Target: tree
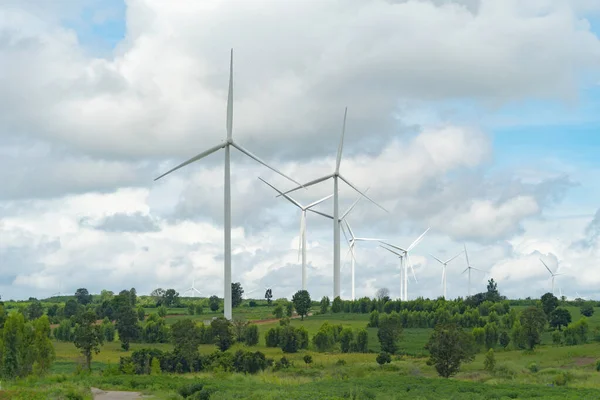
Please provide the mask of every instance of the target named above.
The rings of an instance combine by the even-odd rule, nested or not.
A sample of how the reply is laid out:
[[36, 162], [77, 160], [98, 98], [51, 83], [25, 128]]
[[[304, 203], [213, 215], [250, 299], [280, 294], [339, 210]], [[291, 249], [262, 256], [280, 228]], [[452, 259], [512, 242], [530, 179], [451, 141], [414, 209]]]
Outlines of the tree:
[[485, 325], [484, 330], [485, 344], [487, 349], [491, 349], [491, 348], [495, 347], [498, 341], [499, 334], [499, 330], [496, 323], [492, 322], [489, 322]]
[[92, 302], [92, 298], [91, 294], [89, 294], [88, 290], [84, 288], [79, 288], [75, 293], [75, 298], [77, 302], [78, 303], [82, 305], [86, 305]]
[[523, 337], [528, 349], [533, 350], [535, 346], [541, 342], [541, 336], [544, 330], [546, 323], [546, 315], [543, 310], [532, 305], [523, 311], [520, 316], [520, 321], [523, 333]]
[[332, 304], [332, 312], [334, 313], [338, 313], [342, 311], [342, 307], [343, 307], [341, 298], [338, 296], [339, 297], [335, 297]]
[[237, 282], [231, 284], [232, 307], [237, 307], [241, 305], [243, 300], [243, 295], [244, 291], [241, 285], [241, 283]]
[[137, 293], [135, 288], [131, 288], [129, 292], [130, 294], [130, 299], [132, 308], [133, 306], [134, 308], [137, 302]]
[[243, 342], [245, 339], [245, 331], [247, 327], [250, 324], [244, 319], [238, 318], [234, 318], [232, 322], [233, 332], [234, 332], [235, 340], [239, 342]]
[[41, 375], [47, 373], [50, 369], [51, 365], [55, 358], [55, 351], [50, 338], [50, 332], [51, 332], [49, 320], [47, 316], [43, 316], [33, 322], [34, 326], [34, 339], [35, 363], [36, 372]]
[[385, 302], [389, 301], [390, 297], [390, 293], [389, 289], [384, 287], [377, 290], [375, 296], [379, 301]]
[[460, 365], [465, 362], [469, 362], [473, 360], [476, 352], [476, 350], [472, 336], [465, 332], [454, 324], [437, 324], [425, 348], [431, 353], [427, 364], [433, 365], [440, 376], [447, 378], [457, 373], [460, 369]]
[[79, 307], [78, 303], [73, 299], [69, 299], [65, 304], [63, 312], [63, 314], [65, 318], [70, 318], [70, 317], [75, 315], [78, 313]]
[[504, 331], [500, 334], [499, 341], [500, 345], [506, 350], [506, 349], [510, 343], [510, 338], [509, 334], [505, 331]]
[[247, 346], [254, 346], [258, 345], [259, 339], [259, 333], [258, 326], [254, 324], [250, 324], [246, 327], [245, 332], [244, 341]]
[[164, 295], [163, 302], [164, 306], [169, 307], [175, 307], [179, 306], [180, 303], [179, 294], [176, 290], [172, 289], [167, 289]]
[[213, 334], [216, 340], [216, 344], [219, 349], [224, 352], [232, 346], [234, 342], [234, 335], [232, 327], [231, 322], [223, 317], [219, 317], [211, 321], [211, 326]]
[[379, 320], [379, 327], [377, 335], [383, 352], [387, 352], [393, 354], [398, 350], [398, 342], [402, 335], [403, 330], [400, 315], [394, 311], [390, 314], [383, 314]]
[[102, 290], [100, 296], [100, 303], [102, 303], [106, 301], [111, 301], [114, 295], [115, 294], [111, 291], [107, 290]]
[[593, 315], [594, 311], [594, 309], [593, 304], [589, 303], [587, 303], [582, 306], [581, 305], [580, 312], [581, 314], [586, 317], [590, 317]]
[[137, 314], [139, 322], [140, 321], [144, 321], [145, 317], [145, 311], [143, 307], [139, 306], [137, 309]]
[[308, 354], [306, 354], [303, 358], [303, 360], [307, 366], [313, 362], [312, 356]]
[[151, 292], [150, 295], [153, 299], [155, 302], [157, 306], [161, 305], [165, 294], [165, 290], [161, 288], [157, 288]]
[[550, 315], [559, 305], [559, 300], [553, 294], [548, 292], [544, 294], [541, 298], [542, 308], [546, 316], [551, 316]]
[[328, 296], [323, 296], [320, 302], [320, 314], [326, 314], [328, 311], [330, 304], [330, 300]]
[[23, 315], [19, 313], [10, 313], [6, 321], [2, 333], [2, 372], [4, 377], [11, 378], [15, 378], [21, 374], [24, 355], [23, 353], [26, 349], [24, 346], [25, 324], [25, 320]]
[[274, 315], [276, 319], [277, 317], [278, 319], [282, 318], [284, 313], [283, 308], [281, 304], [278, 304], [273, 311], [273, 315]]
[[293, 305], [297, 312], [301, 317], [301, 321], [307, 315], [311, 307], [311, 299], [308, 291], [304, 290], [299, 290], [293, 295], [292, 300]]
[[199, 327], [190, 319], [181, 319], [171, 326], [171, 340], [174, 346], [174, 352], [190, 359], [198, 352], [198, 347], [201, 342], [201, 333]]
[[497, 288], [497, 284], [494, 280], [493, 278], [488, 281], [486, 297], [486, 300], [493, 302], [496, 302], [501, 300], [500, 295]]
[[209, 298], [209, 307], [211, 311], [215, 312], [219, 309], [220, 303], [218, 296], [214, 295]]
[[493, 372], [495, 368], [496, 362], [495, 358], [494, 349], [490, 348], [486, 354], [485, 356], [484, 363], [484, 369], [490, 372]]
[[100, 351], [100, 347], [103, 343], [103, 337], [100, 325], [95, 325], [96, 316], [92, 311], [88, 311], [81, 314], [78, 319], [74, 334], [74, 345], [80, 350], [86, 361], [86, 366], [88, 370], [91, 370], [92, 351], [97, 355]]
[[140, 334], [140, 328], [137, 322], [137, 314], [130, 305], [118, 313], [115, 326], [118, 333], [121, 346], [123, 350], [128, 351], [129, 349], [130, 342], [138, 338]]
[[354, 334], [351, 328], [349, 327], [345, 327], [341, 332], [339, 336], [340, 346], [342, 353], [346, 353], [350, 352], [352, 343], [353, 343], [354, 339]]
[[376, 360], [379, 365], [383, 367], [384, 364], [387, 363], [391, 363], [391, 358], [390, 354], [384, 351], [382, 351], [377, 355]]
[[158, 316], [162, 318], [165, 318], [167, 314], [167, 308], [164, 306], [160, 306], [159, 308], [158, 306], [157, 312]]
[[292, 317], [294, 308], [294, 304], [291, 302], [287, 302], [285, 305], [285, 315], [288, 317]]
[[553, 328], [560, 330], [562, 330], [562, 326], [566, 326], [571, 323], [572, 317], [570, 313], [567, 309], [563, 308], [556, 308], [551, 313], [549, 317], [549, 325]]
[[36, 300], [33, 300], [29, 305], [26, 310], [27, 318], [30, 320], [34, 320], [40, 318], [44, 313], [44, 309], [40, 301]]
[[272, 289], [268, 288], [267, 290], [266, 288], [265, 296], [264, 296], [267, 301], [268, 306], [270, 306], [272, 302], [272, 296], [273, 298]]

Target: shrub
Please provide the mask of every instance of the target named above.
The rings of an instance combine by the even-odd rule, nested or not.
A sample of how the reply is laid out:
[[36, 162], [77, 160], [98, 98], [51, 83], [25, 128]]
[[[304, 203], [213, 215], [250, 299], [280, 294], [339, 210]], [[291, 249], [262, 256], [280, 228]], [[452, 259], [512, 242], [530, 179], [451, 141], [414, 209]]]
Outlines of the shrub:
[[204, 385], [200, 383], [191, 383], [193, 384], [188, 384], [183, 386], [178, 389], [178, 393], [184, 398], [187, 398], [200, 391], [203, 390]]
[[504, 331], [500, 334], [499, 341], [500, 345], [505, 349], [507, 348], [510, 343], [510, 337], [506, 331]]
[[595, 367], [596, 367], [596, 371], [600, 372], [600, 360], [597, 360]]
[[553, 379], [553, 384], [557, 386], [565, 386], [567, 383], [567, 379], [564, 373], [560, 373], [560, 374], [555, 375]]
[[275, 327], [268, 330], [265, 335], [266, 347], [278, 347], [279, 341], [279, 333], [281, 329], [280, 327]]
[[552, 332], [552, 340], [554, 345], [558, 345], [562, 344], [562, 340], [563, 336], [560, 331], [556, 330]]
[[528, 368], [532, 373], [536, 373], [540, 370], [539, 369], [538, 365], [534, 362], [533, 362], [528, 365]]
[[370, 315], [370, 319], [368, 325], [368, 327], [372, 327], [375, 328], [379, 327], [379, 313], [377, 310], [373, 310]]
[[312, 356], [308, 354], [303, 357], [303, 361], [308, 365], [312, 363], [313, 361]]
[[391, 363], [391, 356], [389, 353], [385, 352], [382, 352], [378, 354], [376, 358], [377, 363], [382, 366], [387, 363]]
[[274, 308], [273, 312], [273, 316], [274, 314], [275, 318], [277, 318], [279, 319], [283, 317], [284, 312], [283, 307], [279, 304]]
[[484, 369], [490, 372], [493, 372], [495, 368], [496, 362], [493, 348], [490, 348], [486, 354], [485, 356], [484, 363]]
[[254, 324], [251, 324], [246, 327], [244, 334], [245, 336], [244, 340], [247, 346], [254, 346], [258, 344], [259, 340], [259, 335], [258, 326]]
[[167, 313], [167, 308], [164, 306], [160, 306], [157, 311], [159, 316], [159, 317], [163, 318], [166, 317]]
[[356, 342], [355, 351], [359, 352], [364, 353], [368, 352], [368, 334], [367, 330], [363, 328], [364, 329], [359, 329], [356, 336]]
[[580, 309], [581, 314], [586, 317], [591, 317], [594, 313], [594, 309], [592, 304], [588, 303], [586, 304], [584, 304]]
[[347, 327], [342, 330], [342, 331], [340, 335], [340, 345], [342, 353], [346, 353], [350, 352], [351, 346], [352, 343], [354, 339], [354, 335], [352, 329], [348, 327]]

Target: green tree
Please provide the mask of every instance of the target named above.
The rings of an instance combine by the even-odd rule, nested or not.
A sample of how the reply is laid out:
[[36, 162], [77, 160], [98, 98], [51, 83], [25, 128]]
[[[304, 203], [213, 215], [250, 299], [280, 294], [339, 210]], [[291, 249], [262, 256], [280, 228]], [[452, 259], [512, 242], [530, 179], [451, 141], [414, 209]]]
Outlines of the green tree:
[[137, 308], [137, 312], [138, 320], [143, 322], [145, 319], [145, 312], [144, 308], [140, 306], [140, 307]]
[[523, 336], [528, 349], [533, 350], [535, 346], [541, 342], [541, 336], [544, 330], [546, 323], [546, 315], [543, 310], [532, 305], [523, 311], [520, 316], [520, 321], [523, 331]]
[[581, 305], [580, 312], [581, 314], [586, 317], [591, 317], [594, 313], [594, 309], [593, 304], [589, 303], [585, 303], [582, 307]]
[[379, 327], [377, 335], [383, 352], [388, 352], [394, 355], [398, 348], [398, 342], [402, 335], [403, 330], [400, 315], [394, 311], [390, 314], [384, 314], [380, 316], [379, 323]]
[[99, 325], [95, 325], [96, 319], [96, 315], [90, 311], [86, 311], [81, 314], [77, 320], [77, 324], [74, 331], [74, 345], [80, 350], [86, 361], [86, 366], [89, 372], [91, 368], [92, 352], [96, 354], [100, 353], [100, 347], [103, 343], [103, 334]]
[[69, 317], [74, 316], [78, 313], [79, 309], [78, 302], [73, 299], [69, 299], [65, 304], [63, 312], [64, 317], [67, 318], [71, 318]]
[[285, 305], [285, 314], [286, 316], [291, 318], [293, 316], [294, 304], [291, 302], [287, 302]]
[[107, 342], [113, 342], [115, 338], [115, 334], [116, 330], [114, 325], [108, 318], [104, 318], [103, 322], [101, 326], [103, 334], [104, 340]]
[[49, 320], [47, 316], [43, 316], [33, 322], [34, 328], [34, 343], [36, 372], [41, 375], [43, 375], [48, 372], [55, 358], [55, 351], [50, 338], [50, 332], [51, 332]]
[[83, 288], [79, 288], [75, 293], [75, 298], [77, 302], [78, 303], [82, 305], [86, 305], [92, 302], [92, 295], [90, 294], [89, 293], [87, 289]]
[[174, 346], [175, 353], [179, 354], [191, 360], [194, 355], [198, 353], [198, 347], [202, 339], [200, 329], [191, 319], [181, 319], [171, 326], [171, 340]]
[[292, 300], [293, 305], [297, 312], [301, 317], [301, 321], [307, 315], [310, 310], [311, 306], [311, 299], [308, 291], [304, 290], [299, 290], [293, 295]]
[[115, 294], [111, 291], [107, 290], [102, 290], [100, 296], [100, 303], [102, 303], [106, 301], [110, 302], [112, 299], [114, 295]]
[[127, 307], [119, 311], [116, 321], [115, 326], [118, 333], [121, 344], [121, 348], [126, 351], [129, 351], [130, 342], [136, 340], [140, 334], [140, 328], [137, 322], [137, 313], [131, 307], [129, 302]]
[[379, 325], [379, 313], [377, 310], [373, 310], [370, 315], [368, 326], [369, 327], [377, 328]]
[[135, 307], [137, 302], [137, 293], [135, 288], [131, 288], [129, 291], [130, 295], [131, 307]]
[[566, 326], [571, 322], [572, 318], [570, 313], [567, 309], [563, 308], [556, 308], [550, 313], [549, 320], [549, 325], [553, 328], [560, 330], [562, 330], [562, 326]]
[[245, 331], [246, 329], [249, 324], [245, 319], [241, 318], [234, 318], [232, 322], [232, 326], [234, 334], [235, 341], [240, 342], [244, 342], [245, 338]]
[[489, 349], [485, 356], [484, 363], [484, 369], [490, 372], [493, 372], [495, 368], [496, 362], [495, 358], [494, 349], [493, 348], [489, 348]]
[[307, 366], [313, 362], [312, 356], [308, 354], [306, 354], [303, 358], [303, 360]]
[[281, 304], [278, 304], [273, 311], [273, 316], [274, 314], [275, 318], [281, 319], [283, 317], [284, 313], [283, 308]]
[[258, 345], [259, 339], [259, 333], [258, 326], [254, 324], [250, 324], [246, 327], [245, 332], [245, 334], [244, 341], [247, 346], [254, 346]]
[[541, 298], [542, 308], [544, 313], [548, 316], [559, 306], [559, 300], [553, 294], [548, 292], [544, 294]]
[[209, 298], [209, 307], [211, 311], [215, 312], [219, 309], [220, 303], [218, 296], [214, 295]]
[[179, 306], [180, 302], [179, 294], [176, 290], [172, 289], [167, 289], [164, 295], [163, 300], [163, 305], [167, 307], [175, 307]]
[[159, 308], [158, 306], [157, 312], [158, 316], [162, 318], [165, 318], [167, 315], [168, 310], [167, 309], [165, 306], [160, 306]]
[[24, 344], [25, 340], [25, 320], [23, 314], [12, 312], [8, 317], [5, 322], [4, 328], [2, 332], [2, 360], [3, 376], [11, 379], [21, 375], [22, 365], [26, 357], [25, 351], [27, 350]]
[[358, 330], [356, 337], [356, 343], [355, 347], [357, 352], [363, 353], [367, 353], [368, 351], [368, 331], [363, 328]]
[[333, 313], [338, 313], [342, 312], [343, 304], [341, 299], [339, 296], [334, 298], [331, 309]]
[[220, 317], [212, 320], [211, 325], [214, 336], [216, 340], [216, 344], [219, 349], [224, 352], [232, 346], [234, 342], [234, 335], [231, 322], [223, 317]]
[[390, 354], [384, 351], [382, 351], [377, 355], [376, 360], [379, 365], [382, 366], [387, 363], [391, 363], [391, 358]]
[[429, 351], [430, 355], [428, 362], [429, 365], [433, 365], [440, 376], [447, 378], [457, 373], [460, 369], [460, 365], [465, 362], [469, 362], [473, 360], [476, 352], [473, 337], [459, 328], [454, 324], [437, 324], [425, 348]]
[[497, 288], [497, 284], [494, 280], [493, 278], [488, 281], [487, 289], [486, 298], [487, 301], [496, 302], [500, 301], [501, 299], [499, 292]]
[[502, 331], [499, 338], [499, 342], [502, 347], [506, 350], [506, 349], [510, 343], [510, 338], [509, 334], [505, 331]]
[[232, 307], [237, 307], [241, 305], [243, 300], [243, 295], [244, 291], [241, 285], [241, 283], [237, 282], [231, 284]]
[[330, 300], [328, 296], [323, 296], [320, 302], [320, 314], [326, 314], [328, 311], [330, 304]]
[[490, 349], [496, 346], [499, 336], [499, 330], [497, 324], [493, 322], [489, 323], [489, 322], [485, 325], [484, 329], [485, 337], [485, 344], [487, 349]]
[[272, 296], [273, 298], [272, 289], [268, 288], [265, 292], [265, 296], [264, 296], [267, 302], [268, 306], [270, 306], [272, 302]]
[[44, 313], [44, 309], [41, 302], [37, 300], [34, 300], [27, 306], [26, 313], [28, 319], [30, 320], [34, 320], [40, 318]]
[[346, 327], [341, 331], [339, 339], [340, 339], [340, 346], [342, 353], [346, 353], [350, 352], [351, 348], [351, 344], [353, 343], [354, 339], [354, 334], [351, 328], [350, 327]]

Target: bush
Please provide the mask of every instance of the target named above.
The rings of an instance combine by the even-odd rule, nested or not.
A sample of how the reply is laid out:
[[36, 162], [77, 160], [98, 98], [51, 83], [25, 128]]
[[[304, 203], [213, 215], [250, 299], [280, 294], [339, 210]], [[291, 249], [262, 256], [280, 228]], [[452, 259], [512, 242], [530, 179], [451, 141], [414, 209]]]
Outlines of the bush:
[[266, 347], [278, 347], [279, 341], [279, 335], [281, 328], [279, 327], [275, 327], [270, 329], [266, 332], [265, 337]]
[[303, 361], [308, 365], [312, 363], [313, 361], [312, 356], [307, 354], [303, 357]]
[[540, 370], [539, 369], [538, 365], [534, 362], [533, 362], [528, 365], [528, 368], [532, 373], [536, 373]]
[[600, 372], [600, 360], [597, 360], [596, 365], [596, 371]]
[[352, 344], [354, 339], [354, 335], [352, 329], [348, 327], [347, 327], [342, 330], [342, 331], [340, 335], [340, 345], [342, 353], [346, 353], [350, 352], [351, 348], [351, 344]]
[[560, 331], [556, 330], [552, 332], [552, 341], [554, 345], [558, 345], [562, 344], [562, 340], [563, 336]]
[[493, 348], [490, 348], [486, 354], [485, 356], [484, 363], [484, 369], [490, 372], [493, 372], [495, 368], [496, 362]]
[[385, 352], [382, 352], [378, 354], [376, 358], [377, 363], [382, 366], [386, 363], [391, 363], [391, 356], [389, 353]]
[[586, 317], [591, 317], [594, 313], [594, 309], [592, 304], [586, 303], [588, 304], [584, 304], [580, 309], [581, 314]]
[[499, 341], [500, 345], [505, 349], [507, 348], [510, 343], [510, 337], [506, 331], [504, 331], [500, 334]]
[[247, 346], [254, 346], [258, 344], [259, 340], [259, 335], [258, 326], [254, 324], [251, 324], [246, 327], [244, 334], [245, 336], [245, 342]]
[[553, 379], [553, 384], [557, 386], [565, 386], [567, 383], [567, 379], [564, 373], [562, 373], [555, 375], [555, 377]]
[[200, 383], [193, 383], [191, 384], [185, 385], [179, 388], [178, 392], [182, 397], [187, 398], [196, 393], [202, 390], [203, 390], [204, 385]]

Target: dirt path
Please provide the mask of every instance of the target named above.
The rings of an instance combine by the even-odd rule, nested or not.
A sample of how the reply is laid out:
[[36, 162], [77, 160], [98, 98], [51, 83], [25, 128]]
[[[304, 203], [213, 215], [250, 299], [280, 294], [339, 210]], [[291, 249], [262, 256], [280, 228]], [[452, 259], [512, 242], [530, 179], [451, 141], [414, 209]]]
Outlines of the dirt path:
[[105, 391], [95, 388], [91, 388], [92, 394], [94, 399], [105, 400], [123, 400], [136, 399], [140, 399], [145, 398], [140, 393], [132, 392], [109, 391]]

